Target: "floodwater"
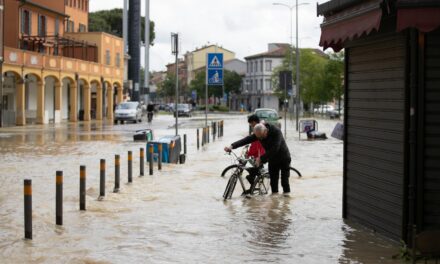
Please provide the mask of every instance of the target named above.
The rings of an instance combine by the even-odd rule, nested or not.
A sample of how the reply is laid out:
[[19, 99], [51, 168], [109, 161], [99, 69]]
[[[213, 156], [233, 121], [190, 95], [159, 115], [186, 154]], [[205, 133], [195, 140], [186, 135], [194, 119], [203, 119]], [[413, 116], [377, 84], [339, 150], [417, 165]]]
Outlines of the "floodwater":
[[[145, 144], [132, 142], [132, 135], [135, 130], [148, 127], [148, 124], [116, 125], [99, 123], [85, 124], [67, 124], [0, 129], [0, 263], [401, 263], [391, 258], [399, 252], [397, 245], [352, 223], [347, 223], [341, 218], [342, 178], [342, 142], [331, 138], [325, 141], [299, 141], [295, 131], [288, 129], [288, 144], [292, 153], [293, 165], [303, 173], [303, 178], [290, 177], [293, 194], [290, 198], [280, 196], [260, 196], [249, 199], [237, 196], [229, 201], [223, 201], [222, 196], [227, 181], [219, 176], [224, 167], [231, 164], [231, 158], [223, 153], [222, 148], [247, 133], [246, 116], [212, 116], [225, 121], [225, 137], [196, 150], [196, 128], [203, 124], [200, 118], [182, 119], [181, 132], [188, 135], [188, 154], [186, 165], [165, 165], [161, 172], [155, 171], [152, 177], [145, 168], [146, 176], [139, 177], [139, 148]], [[24, 240], [23, 219], [23, 179], [33, 179], [33, 240]], [[55, 173], [58, 169], [64, 171], [64, 226], [55, 226]], [[87, 212], [78, 211], [79, 165], [87, 165]], [[173, 119], [169, 116], [161, 116], [152, 121], [156, 138], [174, 134]], [[99, 161], [103, 157], [107, 162], [106, 195], [104, 201], [98, 201], [99, 189]], [[114, 181], [114, 154], [121, 154], [121, 193], [112, 193]], [[134, 182], [127, 185], [127, 153], [130, 149], [134, 154]], [[336, 122], [320, 119], [320, 130], [330, 134]]]

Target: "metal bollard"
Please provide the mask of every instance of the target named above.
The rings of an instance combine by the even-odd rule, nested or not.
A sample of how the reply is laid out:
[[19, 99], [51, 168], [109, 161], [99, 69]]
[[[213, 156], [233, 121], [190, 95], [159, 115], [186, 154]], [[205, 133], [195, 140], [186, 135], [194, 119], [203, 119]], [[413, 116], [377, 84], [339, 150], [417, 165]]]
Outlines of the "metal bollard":
[[115, 181], [113, 193], [118, 193], [120, 188], [120, 155], [115, 155]]
[[32, 180], [28, 179], [25, 179], [24, 182], [24, 222], [25, 238], [28, 239], [32, 239]]
[[105, 171], [106, 163], [105, 159], [101, 159], [100, 162], [100, 195], [98, 199], [98, 200], [102, 200], [105, 196]]
[[144, 148], [140, 148], [140, 176], [144, 176]]
[[210, 128], [211, 127], [207, 126], [207, 143], [210, 143]]
[[211, 124], [212, 130], [211, 128], [212, 132], [211, 130], [213, 142], [215, 141], [215, 130], [214, 126], [215, 122], [211, 122]]
[[132, 183], [132, 151], [128, 151], [128, 182], [131, 183]]
[[199, 129], [197, 129], [197, 149], [198, 151], [200, 147], [199, 136]]
[[86, 166], [80, 166], [80, 189], [79, 193], [80, 197], [79, 202], [80, 210], [86, 211]]
[[154, 149], [153, 145], [150, 145], [149, 148], [149, 154], [150, 152], [149, 159], [149, 175], [153, 175], [154, 157]]
[[184, 134], [184, 153], [186, 156], [187, 152], [187, 136], [188, 135]]
[[63, 225], [63, 172], [61, 171], [57, 171], [56, 174], [56, 225]]
[[158, 147], [158, 170], [162, 170], [162, 144], [159, 144]]

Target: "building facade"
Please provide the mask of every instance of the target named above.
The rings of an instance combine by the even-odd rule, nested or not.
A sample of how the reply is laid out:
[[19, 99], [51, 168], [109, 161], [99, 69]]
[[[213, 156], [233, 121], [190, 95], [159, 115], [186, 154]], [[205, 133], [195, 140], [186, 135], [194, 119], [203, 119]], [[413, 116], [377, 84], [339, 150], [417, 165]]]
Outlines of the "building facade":
[[282, 66], [283, 61], [289, 48], [289, 44], [269, 44], [267, 52], [262, 53], [246, 57], [246, 72], [242, 87], [242, 94], [233, 96], [231, 100], [231, 108], [234, 110], [245, 110], [252, 111], [258, 108], [271, 108], [279, 111], [279, 99], [274, 92], [276, 87], [273, 87], [273, 83], [272, 79], [275, 68]]
[[5, 0], [5, 21], [9, 22], [5, 30], [5, 40], [3, 74], [4, 79], [3, 92], [4, 125], [25, 125], [30, 123], [45, 124], [50, 122], [58, 123], [64, 120], [75, 122], [79, 120], [89, 121], [93, 119], [100, 120], [107, 119], [112, 120], [114, 104], [123, 100], [122, 88], [124, 71], [123, 40], [107, 33], [88, 32], [88, 16], [89, 0], [70, 0], [62, 1], [40, 0]]

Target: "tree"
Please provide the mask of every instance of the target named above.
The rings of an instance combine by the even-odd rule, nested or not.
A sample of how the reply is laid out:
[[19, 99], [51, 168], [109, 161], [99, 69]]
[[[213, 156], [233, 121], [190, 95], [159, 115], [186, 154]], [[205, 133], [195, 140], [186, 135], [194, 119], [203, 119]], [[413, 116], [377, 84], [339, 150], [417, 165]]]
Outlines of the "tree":
[[[300, 56], [300, 87], [301, 99], [306, 103], [311, 103], [328, 100], [328, 96], [323, 87], [323, 74], [326, 62], [329, 59], [317, 53], [312, 49], [301, 49]], [[287, 52], [282, 65], [274, 69], [274, 73], [272, 76], [273, 87], [276, 87], [275, 94], [282, 100], [286, 99], [285, 96], [285, 92], [281, 90], [278, 81], [280, 71], [285, 71], [289, 70], [290, 57], [293, 56], [293, 61], [296, 61], [296, 55], [291, 48]], [[296, 63], [293, 66], [293, 83], [296, 84]]]
[[341, 106], [341, 99], [344, 93], [344, 86], [343, 82], [344, 78], [344, 50], [338, 53], [334, 53], [330, 54], [330, 59], [326, 65], [325, 70], [325, 83], [332, 95], [334, 99], [338, 100], [338, 105]]
[[168, 74], [163, 82], [159, 84], [157, 92], [158, 96], [163, 97], [171, 97], [175, 95], [176, 79], [174, 75], [170, 75]]
[[[344, 56], [343, 52], [339, 53], [332, 53], [324, 56], [312, 49], [301, 49], [300, 58], [300, 80], [301, 100], [308, 104], [320, 104], [331, 101], [335, 99], [340, 100], [343, 94], [343, 80], [344, 64], [343, 60]], [[287, 52], [282, 65], [274, 70], [274, 73], [272, 77], [273, 86], [276, 87], [275, 93], [281, 100], [285, 100], [285, 92], [280, 89], [278, 84], [279, 72], [285, 70], [289, 70], [289, 66], [290, 56], [293, 56], [293, 62], [296, 58], [295, 53], [291, 50]], [[295, 84], [296, 82], [296, 65], [293, 65], [293, 78]]]
[[[109, 10], [105, 10], [94, 12], [89, 13], [89, 32], [104, 32], [112, 34], [122, 38], [123, 34], [123, 10], [119, 8]], [[154, 45], [155, 35], [155, 23], [152, 21], [150, 21], [150, 45]], [[145, 42], [145, 20], [143, 17], [141, 20], [141, 40]]]

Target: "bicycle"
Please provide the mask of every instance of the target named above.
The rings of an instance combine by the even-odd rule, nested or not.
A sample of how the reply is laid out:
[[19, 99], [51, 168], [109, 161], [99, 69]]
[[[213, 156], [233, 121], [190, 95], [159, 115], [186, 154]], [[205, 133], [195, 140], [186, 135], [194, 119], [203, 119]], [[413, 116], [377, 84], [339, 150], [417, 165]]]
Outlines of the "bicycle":
[[[230, 152], [230, 154], [234, 155], [236, 161], [236, 165], [228, 170], [232, 172], [232, 174], [229, 178], [228, 182], [223, 195], [224, 200], [231, 199], [236, 187], [237, 182], [240, 182], [243, 191], [242, 195], [254, 195], [258, 194], [260, 195], [264, 195], [268, 193], [269, 181], [269, 175], [263, 166], [257, 167], [255, 165], [255, 160], [252, 158], [245, 158], [244, 155], [238, 157], [234, 152]], [[252, 169], [257, 169], [256, 175], [254, 181], [247, 190], [246, 184], [242, 176], [243, 176], [244, 171], [249, 171]], [[224, 177], [227, 172], [226, 172], [221, 176]], [[230, 170], [230, 169], [235, 168], [235, 170]]]

